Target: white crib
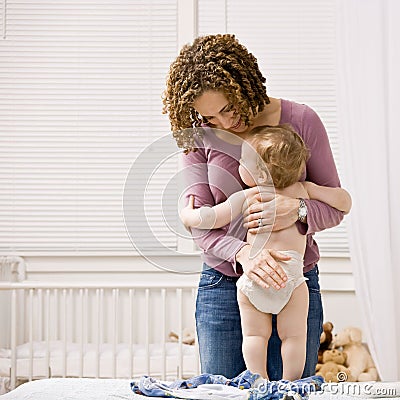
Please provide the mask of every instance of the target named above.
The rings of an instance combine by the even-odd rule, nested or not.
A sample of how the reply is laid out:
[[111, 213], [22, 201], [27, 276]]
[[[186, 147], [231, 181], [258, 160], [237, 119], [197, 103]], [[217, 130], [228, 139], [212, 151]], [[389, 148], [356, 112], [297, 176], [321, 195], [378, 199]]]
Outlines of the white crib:
[[[120, 283], [64, 283], [23, 281], [19, 282], [0, 282], [0, 302], [1, 318], [0, 343], [0, 376], [3, 388], [12, 389], [23, 382], [50, 377], [125, 378], [135, 378], [145, 374], [168, 380], [198, 375], [200, 370], [197, 345], [187, 345], [182, 343], [183, 332], [189, 321], [194, 329], [194, 303], [197, 289], [191, 285]], [[180, 337], [177, 343], [168, 342], [169, 331], [175, 331]]]

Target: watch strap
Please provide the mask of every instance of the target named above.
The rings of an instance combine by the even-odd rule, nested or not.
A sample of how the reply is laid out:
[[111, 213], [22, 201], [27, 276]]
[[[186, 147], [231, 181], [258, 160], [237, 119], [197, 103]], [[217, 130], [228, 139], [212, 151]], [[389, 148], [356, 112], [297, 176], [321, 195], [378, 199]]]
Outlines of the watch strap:
[[305, 223], [307, 216], [307, 206], [304, 199], [303, 198], [299, 198], [298, 218], [299, 221], [303, 223]]

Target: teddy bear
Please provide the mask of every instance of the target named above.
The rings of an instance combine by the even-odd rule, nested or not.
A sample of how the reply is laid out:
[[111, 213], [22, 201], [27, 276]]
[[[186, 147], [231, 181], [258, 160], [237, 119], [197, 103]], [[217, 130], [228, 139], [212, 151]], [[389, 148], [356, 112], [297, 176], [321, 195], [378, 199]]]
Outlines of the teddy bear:
[[330, 350], [325, 350], [322, 359], [322, 363], [317, 364], [316, 369], [316, 375], [322, 376], [326, 382], [338, 382], [351, 380], [350, 370], [344, 366], [346, 359], [346, 355], [342, 351], [335, 349]]
[[345, 365], [349, 368], [352, 376], [355, 380], [360, 382], [373, 381], [377, 380], [378, 376], [377, 370], [370, 354], [367, 349], [362, 343], [362, 333], [360, 329], [355, 327], [348, 327], [334, 337], [333, 342], [334, 346], [342, 348], [347, 357]]
[[323, 324], [323, 332], [321, 333], [320, 340], [320, 344], [318, 352], [318, 363], [322, 363], [323, 361], [322, 360], [324, 351], [330, 349], [331, 347], [333, 336], [332, 332], [334, 327], [332, 323], [333, 322], [328, 321]]
[[[195, 334], [194, 329], [186, 328], [184, 328], [182, 334], [182, 343], [185, 344], [190, 345], [194, 345], [195, 343]], [[179, 342], [179, 335], [174, 332], [170, 332], [169, 335], [169, 340], [172, 342]]]

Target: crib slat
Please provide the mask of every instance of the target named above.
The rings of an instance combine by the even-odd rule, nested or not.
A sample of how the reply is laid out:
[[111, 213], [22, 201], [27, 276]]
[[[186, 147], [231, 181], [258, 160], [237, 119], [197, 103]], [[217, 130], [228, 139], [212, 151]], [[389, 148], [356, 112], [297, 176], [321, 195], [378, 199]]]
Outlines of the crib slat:
[[183, 341], [182, 343], [183, 337], [183, 311], [182, 294], [182, 290], [183, 289], [180, 288], [176, 289], [177, 300], [178, 310], [177, 309], [178, 317], [178, 329], [179, 333], [178, 348], [178, 379], [182, 379], [183, 367]]
[[37, 289], [37, 314], [35, 318], [36, 318], [37, 322], [37, 340], [42, 340], [43, 336], [43, 292], [42, 294], [43, 289]]
[[[83, 353], [89, 342], [89, 328], [91, 325], [90, 315], [93, 310], [93, 309], [89, 307], [89, 293], [95, 291], [89, 291], [89, 289], [85, 288], [84, 291], [84, 320], [85, 324], [84, 324], [83, 345]], [[85, 359], [83, 357], [82, 364], [82, 368], [84, 374]], [[89, 308], [90, 310], [91, 312], [89, 312]], [[93, 343], [92, 339], [91, 340]]]
[[88, 338], [89, 332], [89, 309], [88, 311], [89, 305], [89, 289], [85, 288], [84, 291], [84, 317], [85, 325], [83, 341], [84, 344], [87, 345], [89, 340]]
[[62, 289], [62, 294], [63, 316], [63, 325], [62, 346], [62, 377], [64, 378], [66, 377], [67, 361], [67, 307], [67, 290], [65, 289], [63, 291]]
[[84, 313], [85, 307], [83, 292], [83, 289], [79, 289], [79, 300], [81, 316], [80, 327], [79, 342], [80, 346], [79, 357], [79, 378], [83, 378], [83, 370], [84, 350], [84, 343], [85, 311]]
[[166, 339], [167, 335], [166, 328], [166, 320], [167, 322], [166, 315], [166, 289], [161, 289], [161, 307], [162, 313], [161, 318], [161, 322], [162, 330], [161, 328], [162, 342], [162, 371], [161, 378], [162, 380], [166, 380]]
[[149, 339], [150, 333], [150, 303], [149, 305], [150, 299], [150, 291], [149, 289], [145, 289], [145, 359], [146, 371], [147, 375], [150, 375], [150, 341], [149, 343], [150, 337]]
[[45, 359], [46, 377], [50, 379], [50, 320], [51, 322], [50, 315], [50, 290], [46, 288], [45, 297], [45, 315], [46, 323], [45, 338], [46, 344], [45, 355]]
[[118, 289], [113, 289], [112, 292], [112, 314], [113, 318], [112, 329], [112, 377], [116, 379], [116, 362], [117, 350], [118, 328], [118, 297], [119, 293]]
[[134, 298], [135, 290], [133, 289], [129, 289], [129, 314], [130, 318], [129, 331], [129, 365], [130, 377], [134, 377], [134, 360], [133, 362], [134, 355], [133, 351], [134, 337], [134, 331], [133, 324], [135, 320], [134, 309]]
[[[54, 298], [55, 310], [56, 316], [59, 316], [61, 311], [60, 307], [59, 290], [60, 289], [55, 288], [54, 291]], [[56, 324], [55, 335], [55, 340], [59, 340], [61, 336], [61, 332], [60, 319], [58, 319]]]
[[100, 374], [100, 349], [102, 326], [102, 320], [103, 310], [102, 306], [103, 298], [103, 289], [98, 289], [96, 290], [97, 314], [97, 319], [96, 340], [96, 378], [99, 378]]
[[29, 301], [29, 355], [29, 370], [28, 377], [29, 381], [32, 381], [33, 373], [33, 361], [34, 357], [33, 352], [33, 328], [34, 330], [33, 321], [34, 306], [33, 308], [34, 299], [33, 295], [34, 293], [34, 289], [30, 289], [29, 292], [28, 303]]
[[17, 290], [11, 290], [11, 372], [10, 376], [11, 380], [10, 385], [12, 391], [16, 387], [17, 375]]
[[[68, 291], [68, 295], [69, 299], [67, 302], [68, 311], [67, 314], [67, 344], [75, 341], [76, 327], [76, 321], [74, 317], [75, 313], [75, 297], [74, 293], [76, 293], [78, 289], [70, 288]], [[67, 346], [67, 352], [71, 350]], [[67, 370], [67, 374], [68, 376], [68, 372]], [[68, 362], [68, 357], [67, 360]]]

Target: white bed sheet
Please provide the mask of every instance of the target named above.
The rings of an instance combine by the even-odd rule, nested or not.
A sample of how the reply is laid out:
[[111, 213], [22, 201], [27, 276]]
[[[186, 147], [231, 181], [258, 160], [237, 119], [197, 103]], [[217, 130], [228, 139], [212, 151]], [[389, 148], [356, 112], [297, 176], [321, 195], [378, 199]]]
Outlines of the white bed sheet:
[[[130, 384], [131, 380], [119, 379], [101, 379], [79, 378], [52, 378], [50, 379], [43, 379], [25, 383], [8, 393], [0, 396], [0, 400], [125, 400], [142, 399], [142, 396], [138, 396], [133, 393], [130, 388]], [[152, 399], [148, 397], [145, 399]]]
[[[13, 391], [1, 396], [0, 400], [129, 400], [161, 399], [154, 397], [147, 397], [134, 394], [131, 390], [130, 385], [131, 379], [98, 379], [76, 378], [53, 378], [34, 381], [26, 383], [20, 386]], [[382, 400], [400, 400], [399, 389], [400, 391], [400, 382], [394, 383], [379, 383], [379, 382], [368, 388], [368, 393], [362, 390], [349, 392], [347, 387], [340, 388], [333, 386], [330, 391], [318, 392], [310, 395], [309, 400], [370, 400], [374, 398], [378, 398]], [[379, 395], [385, 393], [390, 394], [390, 396], [383, 397]], [[345, 393], [351, 393], [356, 395], [349, 395]]]

